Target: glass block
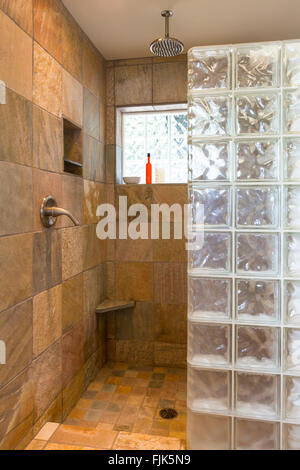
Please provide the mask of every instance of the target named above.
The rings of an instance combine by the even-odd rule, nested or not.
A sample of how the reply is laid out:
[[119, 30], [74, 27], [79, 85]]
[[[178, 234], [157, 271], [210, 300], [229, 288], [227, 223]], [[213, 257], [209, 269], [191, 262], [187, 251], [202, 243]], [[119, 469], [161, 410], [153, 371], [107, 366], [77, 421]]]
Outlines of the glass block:
[[269, 93], [263, 95], [255, 94], [241, 95], [236, 97], [236, 111], [237, 117], [236, 128], [237, 134], [253, 134], [257, 133], [276, 134], [279, 130], [278, 126], [279, 114], [278, 95]]
[[222, 416], [216, 416], [194, 413], [188, 409], [187, 420], [187, 448], [194, 450], [229, 450], [231, 445], [231, 418]]
[[202, 248], [189, 251], [189, 266], [196, 272], [204, 272], [219, 273], [230, 272], [231, 268], [231, 233], [215, 232], [204, 232], [204, 240]]
[[215, 324], [208, 324], [189, 322], [189, 334], [188, 357], [189, 363], [196, 366], [227, 366], [231, 361], [230, 355], [231, 327], [230, 325]]
[[284, 45], [284, 86], [300, 86], [300, 42], [294, 43], [288, 43]]
[[259, 417], [277, 418], [279, 410], [280, 376], [261, 374], [242, 373], [238, 372], [236, 374], [235, 407], [237, 413], [245, 415], [251, 415]]
[[285, 255], [284, 257], [286, 265], [285, 268], [286, 274], [290, 277], [296, 277], [300, 276], [300, 234], [294, 233], [285, 234]]
[[210, 89], [231, 88], [231, 54], [229, 50], [205, 50], [193, 49], [189, 57], [188, 85], [190, 90]]
[[257, 370], [274, 370], [278, 368], [280, 363], [280, 331], [278, 328], [241, 326], [236, 326], [236, 362], [237, 366], [245, 369], [249, 369], [253, 368]]
[[231, 409], [231, 395], [230, 372], [201, 370], [190, 367], [188, 371], [188, 399], [187, 397], [188, 407], [194, 411], [225, 411]]
[[[205, 225], [204, 244], [189, 252], [189, 330], [188, 360], [191, 365], [189, 374], [188, 407], [193, 410], [194, 429], [188, 433], [192, 448], [209, 449], [224, 448], [231, 439], [231, 448], [256, 450], [300, 447], [300, 208], [300, 126], [300, 41], [261, 44], [197, 48], [189, 53], [190, 64], [189, 79], [190, 147], [189, 172], [191, 184], [190, 199], [194, 212], [190, 220], [189, 230], [199, 234]], [[224, 425], [222, 437], [210, 431], [208, 423], [203, 424], [203, 416], [209, 419], [228, 419], [228, 431]], [[203, 224], [198, 223], [201, 206], [204, 210]], [[288, 429], [287, 425], [298, 425], [299, 429]], [[225, 71], [231, 61], [231, 70]], [[201, 420], [199, 426], [194, 415]], [[198, 426], [202, 429], [199, 437]]]
[[292, 181], [300, 181], [300, 139], [294, 138], [284, 139], [283, 151], [284, 173], [284, 179]]
[[284, 196], [285, 207], [284, 208], [284, 223], [286, 228], [296, 229], [300, 227], [300, 186], [288, 186], [290, 187], [285, 187]]
[[284, 449], [287, 450], [300, 450], [300, 425], [290, 424], [284, 424], [283, 427], [283, 435]]
[[236, 86], [240, 88], [249, 87], [275, 87], [279, 85], [279, 47], [274, 45], [256, 45], [238, 48], [236, 52]]
[[278, 423], [241, 419], [235, 419], [235, 450], [275, 450], [279, 449], [279, 427]]
[[256, 233], [238, 233], [236, 241], [236, 268], [237, 272], [265, 275], [275, 275], [278, 273], [279, 259], [279, 251], [280, 247], [278, 234]]
[[284, 131], [287, 133], [300, 133], [300, 90], [296, 90], [294, 91], [285, 91], [284, 94], [283, 111], [284, 109]]
[[224, 180], [225, 181], [230, 179], [231, 170], [230, 169], [231, 161], [230, 157], [231, 153], [231, 144], [228, 142], [210, 142], [208, 143], [193, 143], [190, 147], [190, 156], [189, 160], [190, 168], [190, 179], [193, 180], [216, 181]]
[[300, 378], [298, 377], [286, 376], [285, 379], [284, 392], [285, 390], [285, 401], [284, 399], [285, 407], [285, 418], [290, 419], [296, 420], [300, 420]]
[[191, 319], [229, 319], [231, 316], [231, 287], [232, 283], [231, 279], [214, 279], [191, 277], [193, 278], [189, 278], [189, 314]]
[[280, 286], [279, 281], [257, 280], [242, 280], [236, 280], [236, 293], [237, 297], [236, 302], [237, 307], [236, 316], [237, 320], [240, 321], [259, 323], [265, 323], [278, 321], [280, 317]]
[[300, 281], [286, 281], [284, 284], [284, 297], [285, 319], [285, 323], [296, 324], [300, 324]]
[[194, 97], [189, 106], [189, 113], [190, 137], [202, 136], [212, 136], [231, 135], [231, 98], [227, 96], [214, 95], [216, 96], [212, 96]]
[[195, 226], [199, 221], [199, 214], [202, 215], [204, 210], [204, 220], [201, 221], [202, 225], [221, 227], [229, 227], [232, 225], [231, 216], [231, 187], [220, 187], [212, 188], [197, 186], [190, 187], [189, 198], [193, 208], [193, 218], [192, 222]]
[[285, 333], [285, 343], [284, 347], [285, 357], [285, 370], [289, 371], [300, 372], [300, 329], [292, 328], [286, 328]]
[[237, 210], [236, 219], [236, 227], [249, 227], [268, 228], [272, 229], [277, 228], [279, 216], [279, 191], [277, 187], [240, 187], [236, 189]]
[[254, 140], [252, 141], [242, 141], [236, 143], [236, 159], [237, 157], [236, 178], [239, 180], [274, 180], [278, 179], [279, 172], [278, 151], [278, 141], [268, 140]]

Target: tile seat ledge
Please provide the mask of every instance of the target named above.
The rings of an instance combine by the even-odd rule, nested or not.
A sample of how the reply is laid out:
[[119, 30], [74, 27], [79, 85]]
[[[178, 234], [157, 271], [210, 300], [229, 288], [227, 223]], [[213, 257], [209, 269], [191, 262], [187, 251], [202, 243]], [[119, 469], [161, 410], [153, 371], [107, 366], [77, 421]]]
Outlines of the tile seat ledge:
[[102, 303], [98, 305], [96, 309], [96, 313], [104, 313], [113, 311], [126, 309], [135, 307], [136, 302], [135, 301], [125, 300], [113, 300], [107, 299], [102, 302]]

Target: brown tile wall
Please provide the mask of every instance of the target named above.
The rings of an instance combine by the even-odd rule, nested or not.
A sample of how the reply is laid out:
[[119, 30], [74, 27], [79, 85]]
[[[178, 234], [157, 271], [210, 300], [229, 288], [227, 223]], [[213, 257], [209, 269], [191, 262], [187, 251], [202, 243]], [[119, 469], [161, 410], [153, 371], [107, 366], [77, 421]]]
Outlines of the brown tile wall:
[[[96, 318], [95, 307], [106, 297], [106, 248], [95, 236], [95, 207], [106, 198], [105, 177], [105, 62], [59, 0], [0, 0], [0, 79], [6, 83], [6, 104], [0, 106], [0, 340], [5, 341], [7, 349], [7, 365], [0, 365], [0, 449], [23, 448], [46, 421], [60, 421], [67, 415], [106, 358], [104, 318]], [[83, 178], [63, 173], [63, 116], [83, 128]], [[61, 218], [54, 229], [46, 229], [40, 224], [39, 209], [42, 198], [50, 194], [55, 197], [59, 205], [71, 211], [81, 222], [81, 227], [73, 227], [69, 219]]]
[[[145, 365], [185, 366], [187, 337], [186, 324], [187, 307], [186, 266], [187, 258], [184, 240], [143, 240], [133, 241], [129, 239], [110, 242], [107, 246], [107, 295], [112, 298], [121, 299], [135, 299], [137, 303], [135, 309], [117, 312], [109, 315], [107, 323], [107, 338], [108, 358], [113, 361]], [[120, 130], [116, 128], [116, 107], [186, 103], [186, 91], [187, 61], [185, 55], [179, 57], [170, 59], [150, 58], [112, 61], [107, 62], [106, 75], [106, 154], [107, 201], [118, 203], [119, 195], [128, 196], [128, 205], [141, 202], [150, 208], [151, 203], [187, 204], [187, 185], [145, 185], [131, 186], [115, 184], [118, 179], [118, 162], [121, 156]]]
[[[0, 449], [23, 449], [46, 421], [61, 421], [70, 411], [106, 359], [138, 364], [184, 365], [186, 354], [186, 286], [185, 282], [186, 254], [182, 243], [175, 240], [101, 242], [96, 237], [95, 209], [100, 201], [114, 202], [119, 194], [127, 193], [130, 202], [186, 202], [186, 185], [126, 187], [115, 185], [120, 155], [120, 140], [116, 131], [115, 108], [119, 106], [175, 103], [186, 101], [186, 56], [166, 61], [152, 58], [106, 62], [94, 47], [59, 0], [0, 0], [0, 79], [6, 83], [6, 105], [0, 105], [0, 338], [7, 345], [7, 365], [0, 365]], [[82, 128], [83, 178], [63, 174], [63, 116]], [[74, 228], [68, 218], [61, 218], [53, 229], [46, 229], [40, 224], [39, 211], [42, 198], [51, 193], [61, 206], [71, 211], [81, 224]], [[95, 316], [95, 306], [107, 297], [136, 298], [137, 306], [131, 311], [114, 313], [100, 318]]]

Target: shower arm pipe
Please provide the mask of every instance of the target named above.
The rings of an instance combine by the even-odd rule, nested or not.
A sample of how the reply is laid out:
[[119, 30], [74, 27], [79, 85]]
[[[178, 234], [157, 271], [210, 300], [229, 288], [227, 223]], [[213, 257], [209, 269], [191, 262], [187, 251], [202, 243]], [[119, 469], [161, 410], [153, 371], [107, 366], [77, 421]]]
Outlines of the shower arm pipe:
[[169, 38], [169, 15], [166, 15], [165, 18], [165, 37], [168, 38]]
[[169, 19], [173, 14], [171, 10], [165, 10], [161, 12], [161, 14], [165, 19], [165, 38], [169, 38]]
[[48, 207], [44, 209], [44, 212], [45, 216], [51, 217], [55, 217], [56, 218], [63, 215], [69, 217], [69, 219], [73, 222], [75, 226], [79, 226], [80, 224], [79, 222], [69, 211], [62, 208], [56, 207]]

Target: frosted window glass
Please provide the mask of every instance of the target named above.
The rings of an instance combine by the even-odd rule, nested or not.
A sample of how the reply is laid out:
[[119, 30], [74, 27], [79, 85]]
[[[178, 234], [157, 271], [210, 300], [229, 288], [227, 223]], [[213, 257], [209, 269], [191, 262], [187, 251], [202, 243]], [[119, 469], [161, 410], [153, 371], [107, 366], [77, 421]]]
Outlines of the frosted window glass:
[[[123, 176], [137, 176], [141, 177], [141, 182], [145, 184], [145, 166], [147, 162], [147, 153], [151, 153], [151, 162], [153, 166], [153, 182], [162, 183], [186, 183], [188, 170], [188, 147], [187, 142], [188, 126], [187, 113], [183, 111], [179, 112], [163, 112], [151, 113], [153, 112], [135, 114], [133, 113], [123, 113]], [[156, 173], [155, 168], [161, 170], [159, 174], [161, 179], [156, 181]]]

